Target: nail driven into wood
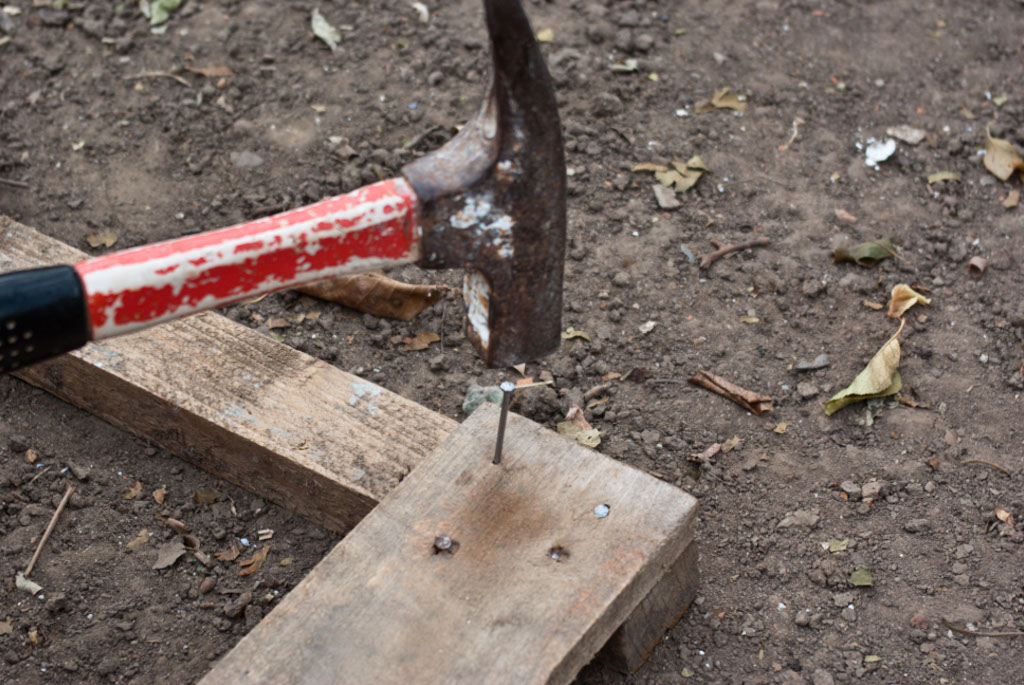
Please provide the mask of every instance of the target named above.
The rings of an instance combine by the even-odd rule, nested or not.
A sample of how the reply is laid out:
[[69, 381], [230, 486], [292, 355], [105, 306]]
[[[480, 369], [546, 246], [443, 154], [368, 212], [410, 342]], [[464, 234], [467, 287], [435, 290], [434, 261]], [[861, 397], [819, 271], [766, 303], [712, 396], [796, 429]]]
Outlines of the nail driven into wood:
[[503, 441], [508, 413], [512, 394], [515, 389], [515, 384], [509, 381], [504, 381], [499, 386], [503, 393], [502, 403], [497, 435], [494, 458], [492, 463], [496, 465], [500, 464], [503, 445]]

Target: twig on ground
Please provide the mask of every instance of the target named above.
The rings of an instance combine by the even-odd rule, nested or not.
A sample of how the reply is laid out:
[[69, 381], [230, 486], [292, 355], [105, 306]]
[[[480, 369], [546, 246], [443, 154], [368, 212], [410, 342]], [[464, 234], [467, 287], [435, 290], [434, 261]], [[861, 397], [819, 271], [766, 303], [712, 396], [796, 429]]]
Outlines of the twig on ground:
[[29, 188], [29, 184], [24, 182], [0, 177], [0, 185], [4, 185], [17, 188], [24, 189]]
[[963, 460], [962, 464], [966, 464], [975, 463], [982, 464], [994, 468], [1002, 472], [1008, 476], [1012, 476], [1012, 474], [1005, 468], [997, 464], [985, 460], [973, 458], [971, 459]]
[[150, 71], [137, 74], [124, 76], [124, 80], [131, 80], [151, 78], [170, 78], [187, 87], [192, 87], [192, 84], [187, 80], [181, 76], [164, 71]]
[[797, 116], [792, 123], [791, 134], [787, 142], [778, 146], [778, 151], [786, 151], [795, 141], [799, 133], [799, 127], [806, 122], [801, 118]]
[[52, 465], [48, 465], [31, 478], [29, 482], [24, 485], [26, 486], [30, 485], [33, 483], [51, 468]]
[[23, 575], [27, 578], [31, 572], [40, 554], [43, 547], [51, 533], [61, 512], [76, 489], [75, 486], [69, 485], [66, 490], [62, 499], [56, 509], [43, 535], [40, 540], [34, 553]]
[[989, 632], [973, 631], [953, 625], [949, 622], [943, 619], [943, 624], [949, 629], [959, 633], [979, 637], [1020, 637], [1024, 636], [1024, 632], [1018, 631], [996, 632]]
[[714, 262], [718, 259], [728, 254], [750, 248], [765, 246], [772, 242], [767, 238], [763, 237], [740, 243], [729, 245], [723, 245], [713, 241], [713, 243], [719, 249], [701, 256], [699, 268], [704, 271]]
[[440, 354], [443, 355], [444, 353], [445, 327], [446, 312], [447, 306], [447, 301], [442, 304], [442, 311], [440, 325]]
[[588, 401], [606, 392], [611, 387], [611, 383], [605, 383], [594, 386], [583, 395], [583, 401]]

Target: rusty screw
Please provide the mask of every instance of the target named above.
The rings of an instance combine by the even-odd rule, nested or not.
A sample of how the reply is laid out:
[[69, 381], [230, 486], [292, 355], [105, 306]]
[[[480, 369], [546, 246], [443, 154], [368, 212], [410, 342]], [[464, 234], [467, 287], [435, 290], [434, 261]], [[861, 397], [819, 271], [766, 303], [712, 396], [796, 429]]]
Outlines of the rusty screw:
[[515, 384], [509, 381], [504, 381], [499, 386], [503, 393], [502, 403], [494, 456], [492, 464], [500, 464], [507, 418], [512, 394], [515, 389]]

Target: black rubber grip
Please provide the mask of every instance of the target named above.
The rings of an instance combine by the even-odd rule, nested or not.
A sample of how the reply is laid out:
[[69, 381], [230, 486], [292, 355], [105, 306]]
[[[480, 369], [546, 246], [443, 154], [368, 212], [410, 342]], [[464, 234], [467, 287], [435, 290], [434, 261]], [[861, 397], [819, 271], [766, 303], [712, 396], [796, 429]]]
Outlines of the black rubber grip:
[[14, 272], [0, 275], [0, 373], [10, 372], [33, 363], [54, 357], [82, 346], [90, 339], [90, 332], [84, 290], [77, 273], [72, 266], [55, 266]]

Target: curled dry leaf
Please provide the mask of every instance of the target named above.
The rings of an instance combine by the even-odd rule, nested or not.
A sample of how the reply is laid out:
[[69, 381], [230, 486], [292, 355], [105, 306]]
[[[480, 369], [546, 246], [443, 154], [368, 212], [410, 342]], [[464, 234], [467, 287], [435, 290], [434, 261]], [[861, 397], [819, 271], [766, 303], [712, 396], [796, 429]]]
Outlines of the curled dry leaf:
[[1021, 197], [1020, 191], [1016, 189], [1010, 191], [1002, 202], [1002, 206], [1007, 209], [1013, 209], [1019, 205]]
[[980, 278], [987, 267], [987, 260], [979, 256], [975, 256], [970, 259], [968, 263], [968, 271], [970, 276], [974, 278]]
[[322, 299], [335, 302], [359, 311], [380, 317], [409, 321], [425, 309], [439, 301], [449, 287], [436, 285], [416, 285], [399, 282], [377, 273], [367, 273], [321, 281], [295, 289], [299, 292]]
[[857, 217], [843, 209], [838, 208], [833, 211], [837, 219], [850, 223], [856, 223]]
[[565, 420], [557, 424], [557, 432], [588, 447], [597, 447], [601, 441], [600, 432], [589, 424], [579, 406], [573, 403], [567, 413]]
[[416, 351], [428, 349], [430, 344], [440, 340], [440, 336], [436, 333], [428, 331], [418, 333], [414, 338], [402, 338], [405, 351]]
[[590, 336], [586, 332], [574, 329], [573, 327], [568, 327], [561, 335], [562, 339], [567, 340], [575, 338], [581, 338], [590, 342], [591, 340]]
[[1024, 180], [1024, 161], [1018, 153], [1012, 143], [1006, 140], [992, 137], [986, 129], [986, 143], [984, 159], [984, 164], [987, 170], [1002, 181], [1007, 181], [1015, 171], [1021, 171]]
[[156, 560], [151, 568], [157, 570], [172, 566], [187, 551], [180, 538], [174, 538], [173, 540], [163, 545], [158, 549]]
[[258, 571], [266, 559], [271, 546], [267, 545], [255, 553], [248, 559], [239, 562], [239, 565], [243, 567], [237, 574], [239, 576], [248, 576]]
[[1012, 527], [1016, 525], [1013, 517], [1011, 513], [1004, 509], [997, 507], [994, 511], [996, 517], [1002, 522], [1007, 524]]
[[216, 558], [220, 561], [228, 562], [233, 561], [240, 556], [241, 548], [236, 541], [232, 541], [228, 549], [217, 554]]
[[895, 248], [890, 238], [886, 237], [877, 240], [857, 244], [849, 247], [843, 245], [834, 249], [833, 257], [835, 262], [851, 261], [865, 267], [873, 266], [882, 260], [896, 255]]
[[213, 489], [206, 489], [202, 490], [196, 490], [194, 494], [194, 501], [199, 504], [213, 504], [220, 498], [221, 494], [217, 491]]
[[122, 493], [121, 498], [127, 500], [132, 500], [136, 499], [140, 492], [142, 488], [142, 484], [140, 481], [136, 481], [129, 489]]
[[770, 397], [743, 388], [730, 382], [719, 376], [700, 370], [694, 376], [690, 378], [689, 382], [703, 387], [727, 398], [757, 415], [773, 409], [773, 401]]
[[912, 289], [909, 285], [901, 283], [894, 286], [892, 290], [887, 315], [890, 318], [899, 318], [907, 311], [916, 304], [930, 305], [932, 300]]
[[111, 247], [118, 241], [118, 234], [110, 230], [105, 230], [94, 233], [86, 234], [85, 238], [87, 242], [92, 248], [105, 247]]
[[904, 327], [902, 322], [900, 329], [885, 343], [868, 364], [857, 376], [851, 384], [828, 400], [824, 407], [825, 415], [831, 415], [843, 407], [856, 402], [873, 398], [889, 396], [898, 393], [902, 387], [902, 381], [898, 370], [901, 352], [898, 337]]
[[154, 500], [159, 504], [163, 504], [165, 500], [166, 496], [166, 488], [161, 488], [154, 491], [152, 495]]
[[960, 182], [962, 179], [959, 173], [951, 171], [940, 171], [928, 175], [926, 179], [929, 186], [930, 185], [940, 182], [951, 181]]
[[698, 104], [694, 110], [696, 114], [700, 114], [708, 112], [714, 109], [732, 109], [738, 111], [745, 111], [747, 104], [744, 97], [737, 93], [732, 92], [730, 88], [725, 87], [715, 91], [710, 101]]
[[183, 522], [179, 520], [172, 518], [166, 518], [165, 521], [166, 525], [173, 530], [176, 534], [185, 534], [188, 530], [188, 526]]
[[336, 50], [341, 40], [341, 33], [321, 15], [318, 8], [314, 8], [311, 14], [311, 28], [315, 36], [328, 45], [332, 52]]
[[149, 541], [149, 533], [147, 529], [143, 528], [134, 539], [125, 544], [126, 551], [133, 551]]
[[738, 447], [742, 440], [739, 436], [734, 436], [726, 440], [721, 446], [721, 452], [726, 453], [730, 452], [737, 447]]

